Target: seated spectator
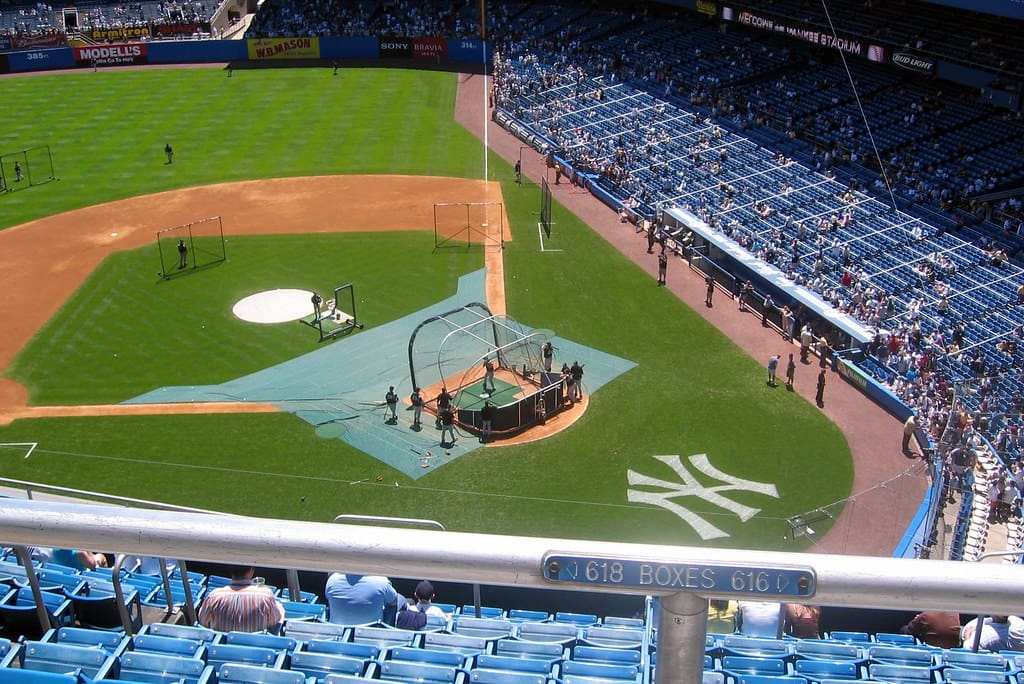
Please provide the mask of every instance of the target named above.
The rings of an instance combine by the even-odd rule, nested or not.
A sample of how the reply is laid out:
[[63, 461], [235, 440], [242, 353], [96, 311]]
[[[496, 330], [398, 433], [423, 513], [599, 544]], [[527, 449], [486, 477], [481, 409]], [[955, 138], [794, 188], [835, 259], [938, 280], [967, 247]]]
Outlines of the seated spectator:
[[945, 649], [960, 647], [961, 619], [959, 613], [931, 611], [927, 611], [918, 614], [906, 625], [900, 629], [901, 633], [912, 635], [927, 645]]
[[275, 631], [284, 620], [285, 614], [283, 606], [270, 589], [261, 583], [254, 583], [254, 568], [250, 566], [233, 566], [230, 572], [231, 584], [215, 589], [206, 595], [199, 610], [198, 619], [200, 624], [211, 629], [224, 632], [233, 631], [252, 632]]
[[452, 616], [444, 613], [442, 609], [432, 604], [432, 600], [434, 596], [434, 587], [429, 581], [424, 580], [419, 583], [414, 591], [414, 597], [404, 609], [399, 610], [395, 625], [400, 628], [416, 630], [423, 629], [426, 625], [428, 616], [435, 616], [446, 620]]
[[736, 623], [738, 632], [746, 636], [770, 638], [780, 638], [782, 631], [783, 623], [784, 605], [776, 602], [746, 601], [739, 601], [737, 605]]
[[803, 604], [790, 603], [785, 605], [784, 626], [785, 634], [801, 639], [821, 639], [819, 623], [821, 611], [820, 607]]
[[[1016, 616], [994, 615], [985, 618], [982, 624], [979, 648], [996, 652], [1003, 650], [1018, 650], [1024, 647], [1024, 620]], [[963, 626], [960, 635], [961, 639], [966, 647], [973, 648], [978, 621], [976, 618]]]
[[736, 630], [736, 624], [737, 602], [723, 599], [710, 599], [709, 606], [706, 633], [717, 634], [733, 634]]
[[76, 549], [53, 549], [51, 556], [52, 562], [58, 564], [74, 568], [79, 571], [84, 570], [93, 570], [99, 567], [108, 567], [107, 557], [102, 553], [78, 550]]
[[330, 609], [329, 622], [350, 625], [383, 622], [393, 625], [400, 597], [387, 577], [379, 576], [363, 575], [348, 573], [334, 573], [328, 578], [325, 588], [325, 593]]

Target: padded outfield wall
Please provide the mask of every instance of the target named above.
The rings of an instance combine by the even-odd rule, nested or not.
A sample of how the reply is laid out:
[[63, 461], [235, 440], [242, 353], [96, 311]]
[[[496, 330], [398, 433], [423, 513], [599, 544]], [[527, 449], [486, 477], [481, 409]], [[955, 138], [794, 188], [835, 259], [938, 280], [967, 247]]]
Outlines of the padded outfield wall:
[[282, 38], [268, 39], [135, 42], [77, 47], [44, 47], [0, 53], [0, 73], [14, 73], [45, 70], [153, 64], [244, 62], [267, 62], [305, 60], [388, 60], [390, 65], [405, 64], [410, 68], [464, 65], [479, 65], [490, 60], [491, 46], [482, 40], [384, 36], [345, 38]]

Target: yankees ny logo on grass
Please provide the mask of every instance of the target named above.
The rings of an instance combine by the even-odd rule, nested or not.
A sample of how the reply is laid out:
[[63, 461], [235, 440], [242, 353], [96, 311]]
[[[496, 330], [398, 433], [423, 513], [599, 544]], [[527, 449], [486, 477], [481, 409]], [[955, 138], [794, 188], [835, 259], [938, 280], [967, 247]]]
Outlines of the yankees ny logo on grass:
[[730, 536], [696, 513], [676, 503], [672, 499], [693, 496], [734, 513], [745, 522], [762, 510], [738, 503], [722, 495], [723, 492], [737, 491], [750, 491], [775, 498], [779, 497], [776, 486], [772, 484], [757, 482], [732, 476], [720, 471], [711, 464], [706, 454], [697, 454], [688, 457], [689, 462], [700, 472], [725, 484], [707, 487], [701, 484], [686, 467], [679, 455], [655, 455], [654, 458], [666, 464], [679, 475], [681, 482], [672, 482], [648, 476], [632, 470], [628, 470], [628, 485], [659, 488], [664, 491], [651, 491], [631, 489], [627, 491], [628, 501], [655, 505], [672, 512], [688, 524], [705, 540]]

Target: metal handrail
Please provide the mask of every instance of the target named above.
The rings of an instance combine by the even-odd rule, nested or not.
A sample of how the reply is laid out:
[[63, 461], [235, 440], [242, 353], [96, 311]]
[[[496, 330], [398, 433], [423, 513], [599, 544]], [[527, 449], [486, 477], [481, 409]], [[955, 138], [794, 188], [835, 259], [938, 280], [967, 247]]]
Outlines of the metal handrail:
[[[546, 563], [550, 556], [616, 559], [661, 569], [694, 567], [803, 568], [813, 577], [813, 588], [800, 601], [825, 605], [998, 614], [1024, 613], [1024, 570], [1016, 565], [741, 550], [494, 535], [402, 529], [118, 508], [92, 505], [9, 500], [0, 502], [0, 542], [73, 548], [81, 545], [142, 555], [192, 558], [203, 562], [265, 563], [269, 555], [282, 567], [329, 572], [339, 567], [354, 567], [367, 574], [434, 577], [444, 581], [662, 597], [658, 626], [660, 648], [656, 682], [695, 681], [702, 667], [708, 597], [698, 589], [680, 590], [681, 584], [658, 584], [652, 581], [623, 584], [548, 579], [554, 565]], [[726, 597], [777, 600], [752, 590], [738, 591], [718, 592]]]

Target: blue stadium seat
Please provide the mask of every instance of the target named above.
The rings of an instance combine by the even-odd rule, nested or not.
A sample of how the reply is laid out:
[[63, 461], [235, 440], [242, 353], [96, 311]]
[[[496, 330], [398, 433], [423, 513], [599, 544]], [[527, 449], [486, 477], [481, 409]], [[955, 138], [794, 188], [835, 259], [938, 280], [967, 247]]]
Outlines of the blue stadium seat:
[[476, 655], [489, 651], [490, 644], [494, 642], [485, 638], [440, 632], [427, 632], [422, 635], [422, 647], [428, 649], [452, 651], [467, 655]]
[[207, 664], [217, 667], [225, 663], [245, 664], [262, 667], [281, 668], [284, 663], [286, 656], [285, 652], [267, 648], [234, 644], [212, 644], [206, 648], [206, 658]]
[[76, 674], [65, 674], [26, 670], [11, 668], [4, 668], [0, 673], [0, 683], [5, 684], [80, 684], [80, 677]]
[[169, 623], [154, 622], [146, 625], [138, 631], [139, 636], [149, 634], [166, 637], [172, 637], [188, 639], [206, 644], [215, 643], [223, 639], [223, 633], [201, 626], [192, 626]]
[[579, 642], [587, 645], [631, 649], [640, 649], [643, 645], [645, 632], [641, 629], [629, 628], [624, 626], [618, 627], [590, 626], [582, 629]]
[[607, 616], [601, 620], [601, 624], [606, 627], [618, 627], [642, 629], [645, 627], [645, 621], [641, 618], [633, 618], [613, 616]]
[[874, 646], [869, 648], [867, 654], [871, 662], [892, 664], [907, 665], [918, 667], [933, 667], [933, 654], [929, 649], [909, 647]]
[[527, 621], [520, 624], [518, 635], [520, 639], [533, 641], [552, 642], [560, 643], [569, 647], [575, 643], [577, 635], [577, 627], [570, 623], [534, 622]]
[[949, 684], [1010, 684], [1010, 675], [1006, 672], [1002, 672], [986, 670], [976, 670], [961, 668], [948, 668], [943, 671], [943, 681]]
[[949, 668], [966, 668], [974, 670], [982, 670], [1003, 672], [1008, 669], [1008, 660], [1004, 655], [993, 653], [977, 653], [967, 650], [952, 649], [943, 651], [940, 657], [940, 665]]
[[323, 653], [315, 653], [307, 651], [296, 651], [291, 655], [290, 670], [303, 672], [307, 677], [321, 678], [327, 674], [332, 673], [354, 675], [363, 675], [367, 668], [367, 661], [355, 657]]
[[850, 661], [799, 660], [794, 665], [795, 674], [802, 676], [812, 681], [819, 681], [823, 679], [842, 680], [853, 680], [861, 678], [861, 668], [856, 662]]
[[744, 675], [782, 676], [788, 674], [788, 665], [783, 659], [775, 658], [763, 658], [743, 656], [723, 656], [721, 663], [722, 670], [734, 678]]
[[792, 659], [793, 653], [792, 643], [782, 640], [729, 635], [724, 637], [721, 642], [722, 655], [732, 655]]
[[383, 681], [416, 682], [428, 682], [440, 684], [456, 684], [461, 682], [464, 677], [464, 671], [459, 668], [402, 661], [382, 661], [379, 670], [380, 674], [379, 679]]
[[41, 639], [51, 627], [67, 625], [72, 621], [73, 613], [71, 601], [61, 594], [46, 592], [41, 593], [47, 612], [50, 624], [44, 627], [40, 624], [32, 591], [26, 587], [9, 592], [0, 602], [0, 635], [13, 640], [23, 637], [30, 640]]
[[874, 633], [874, 640], [876, 643], [899, 646], [912, 646], [920, 644], [913, 635], [898, 633]]
[[285, 611], [285, 619], [292, 622], [299, 621], [306, 621], [325, 622], [327, 614], [327, 606], [324, 604], [310, 603], [291, 601], [281, 601]]
[[459, 614], [452, 619], [452, 631], [458, 634], [463, 634], [469, 636], [477, 636], [491, 639], [495, 639], [512, 636], [514, 631], [514, 624], [511, 620], [499, 618], [478, 618]]
[[556, 612], [552, 621], [559, 623], [568, 623], [573, 624], [579, 627], [586, 627], [599, 624], [598, 615], [569, 612]]
[[509, 609], [507, 618], [515, 622], [534, 621], [538, 622], [551, 621], [551, 614], [544, 611], [520, 609]]
[[114, 659], [110, 654], [101, 648], [35, 641], [25, 643], [18, 659], [21, 669], [57, 673], [77, 672], [90, 678], [102, 678], [109, 669]]
[[807, 680], [803, 677], [789, 676], [750, 675], [740, 675], [734, 679], [735, 684], [808, 684]]
[[[516, 672], [501, 670], [479, 669], [475, 669], [470, 672], [470, 677], [469, 681], [475, 684], [546, 684], [548, 678], [544, 675], [525, 672]], [[563, 679], [564, 682], [568, 681]]]
[[209, 678], [208, 668], [203, 660], [196, 658], [188, 658], [157, 653], [128, 651], [114, 661], [113, 669], [119, 680], [135, 680], [143, 682], [149, 682], [181, 684], [198, 684], [204, 677]]
[[570, 659], [562, 662], [560, 669], [561, 678], [565, 680], [571, 677], [588, 677], [610, 682], [641, 682], [641, 670], [636, 666], [632, 665], [579, 661]]
[[304, 650], [315, 653], [325, 653], [348, 656], [365, 660], [377, 660], [382, 651], [376, 644], [367, 643], [360, 643], [330, 640], [313, 639], [304, 643]]
[[482, 654], [477, 657], [474, 669], [481, 669], [500, 670], [543, 675], [554, 674], [556, 666], [560, 664], [562, 660], [550, 660], [535, 658], [526, 658], [515, 656], [509, 656], [486, 654]]
[[725, 684], [725, 674], [721, 672], [704, 671], [702, 678], [702, 684]]
[[149, 633], [137, 636], [131, 640], [130, 647], [131, 651], [141, 651], [166, 654], [192, 658], [203, 658], [204, 643], [189, 639], [157, 635]]
[[452, 651], [444, 651], [424, 648], [402, 647], [389, 649], [383, 655], [383, 660], [419, 663], [460, 668], [465, 666], [467, 657], [460, 653]]
[[49, 631], [41, 640], [47, 642], [100, 648], [112, 655], [119, 655], [129, 645], [129, 639], [120, 633], [110, 632], [73, 627], [61, 627]]
[[794, 654], [799, 658], [811, 659], [855, 661], [861, 663], [867, 663], [860, 646], [852, 643], [842, 643], [833, 641], [800, 639], [795, 641]]
[[642, 661], [641, 652], [633, 649], [624, 649], [604, 647], [596, 647], [581, 645], [572, 650], [571, 659], [575, 661], [614, 664], [624, 664], [639, 667]]
[[391, 647], [414, 645], [420, 633], [387, 627], [363, 626], [352, 627], [351, 638], [352, 642], [373, 644], [385, 649]]
[[925, 667], [919, 667], [879, 663], [873, 663], [868, 666], [868, 677], [873, 680], [879, 680], [896, 684], [928, 684], [933, 681], [933, 669]]
[[307, 641], [311, 639], [327, 640], [331, 639], [340, 640], [347, 640], [352, 627], [331, 623], [322, 623], [307, 621], [286, 621], [283, 628], [284, 635], [299, 641]]
[[[113, 585], [92, 581], [78, 591], [66, 595], [72, 603], [76, 620], [79, 624], [90, 628], [117, 631], [125, 631], [121, 619], [118, 602]], [[142, 626], [141, 600], [138, 591], [129, 586], [123, 586], [124, 605], [132, 632], [137, 632]]]
[[514, 657], [537, 658], [547, 660], [562, 660], [568, 658], [570, 654], [569, 650], [559, 643], [555, 642], [536, 642], [511, 639], [503, 639], [496, 642], [494, 646], [494, 654]]
[[273, 649], [277, 651], [287, 653], [295, 650], [298, 646], [298, 641], [292, 637], [263, 633], [254, 633], [234, 631], [225, 634], [223, 638], [224, 643], [235, 645], [253, 646]]
[[306, 684], [306, 677], [302, 672], [274, 669], [243, 664], [231, 663], [222, 664], [217, 673], [217, 681], [222, 684]]
[[487, 606], [481, 606], [479, 616], [477, 616], [475, 606], [471, 605], [462, 605], [455, 614], [458, 615], [465, 615], [474, 617], [489, 618], [501, 618], [505, 617], [505, 610], [499, 607]]

